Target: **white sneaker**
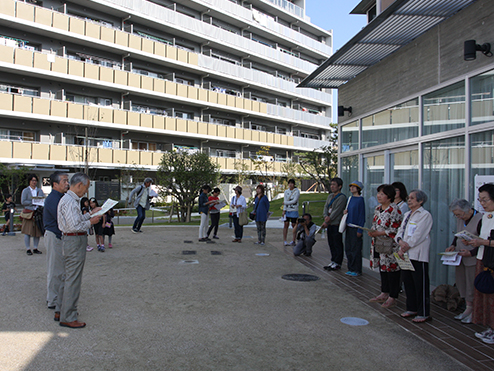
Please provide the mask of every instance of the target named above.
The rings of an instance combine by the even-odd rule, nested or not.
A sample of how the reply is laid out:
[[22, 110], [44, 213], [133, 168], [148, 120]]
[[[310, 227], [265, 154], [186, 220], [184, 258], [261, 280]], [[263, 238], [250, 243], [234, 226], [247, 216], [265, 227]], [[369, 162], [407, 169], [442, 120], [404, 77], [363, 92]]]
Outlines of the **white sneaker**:
[[483, 338], [482, 339], [483, 342], [489, 344], [494, 344], [494, 332], [492, 332], [490, 336], [486, 336]]
[[295, 242], [293, 241], [292, 241], [287, 245], [291, 246], [295, 246]]
[[286, 241], [284, 241], [284, 246], [289, 246], [289, 243]]
[[467, 316], [462, 319], [461, 322], [465, 324], [471, 324], [472, 322], [472, 314], [471, 314]]
[[475, 333], [475, 336], [480, 339], [483, 339], [490, 336], [494, 334], [494, 331], [490, 328], [480, 333], [479, 332]]

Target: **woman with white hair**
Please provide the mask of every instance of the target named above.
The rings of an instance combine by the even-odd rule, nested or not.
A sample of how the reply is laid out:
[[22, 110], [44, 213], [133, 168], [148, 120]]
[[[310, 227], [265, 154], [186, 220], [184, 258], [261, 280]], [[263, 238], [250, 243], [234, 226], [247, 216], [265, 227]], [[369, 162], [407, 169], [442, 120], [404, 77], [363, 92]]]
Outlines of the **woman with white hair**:
[[[456, 267], [456, 285], [460, 293], [461, 297], [465, 299], [466, 303], [466, 308], [464, 312], [454, 317], [456, 319], [467, 324], [472, 323], [472, 318], [474, 291], [474, 284], [476, 265], [476, 258], [472, 256], [466, 256], [462, 258], [460, 265]], [[449, 209], [457, 219], [456, 231], [459, 232], [465, 230], [475, 235], [477, 234], [477, 227], [479, 222], [482, 218], [482, 214], [472, 208], [470, 203], [466, 200], [462, 199], [456, 199], [450, 204]], [[455, 237], [450, 246], [445, 250], [448, 252], [466, 250], [471, 250], [475, 247], [464, 244], [464, 240]]]
[[430, 297], [429, 269], [430, 233], [433, 223], [431, 214], [423, 208], [423, 204], [427, 201], [427, 195], [421, 190], [417, 189], [410, 192], [408, 199], [408, 205], [411, 210], [404, 215], [404, 220], [395, 236], [395, 240], [399, 245], [398, 254], [402, 260], [406, 252], [415, 270], [402, 270], [402, 277], [405, 288], [406, 296], [406, 311], [400, 315], [404, 318], [414, 317], [412, 321], [416, 323], [423, 323], [432, 319], [430, 316]]

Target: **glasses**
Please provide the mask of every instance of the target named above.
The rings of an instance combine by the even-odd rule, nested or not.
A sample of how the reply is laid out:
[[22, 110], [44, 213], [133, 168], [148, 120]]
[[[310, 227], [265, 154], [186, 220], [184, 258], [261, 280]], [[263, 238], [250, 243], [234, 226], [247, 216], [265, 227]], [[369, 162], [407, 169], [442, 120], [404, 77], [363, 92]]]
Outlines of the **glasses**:
[[477, 200], [481, 203], [485, 203], [491, 201], [491, 199], [487, 198], [478, 198]]

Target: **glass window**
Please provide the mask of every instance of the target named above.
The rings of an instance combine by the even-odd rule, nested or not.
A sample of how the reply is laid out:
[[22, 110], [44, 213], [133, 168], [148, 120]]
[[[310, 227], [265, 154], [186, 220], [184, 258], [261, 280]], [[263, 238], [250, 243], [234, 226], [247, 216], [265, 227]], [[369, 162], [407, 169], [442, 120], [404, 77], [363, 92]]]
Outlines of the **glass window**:
[[352, 182], [356, 180], [361, 180], [358, 179], [359, 173], [359, 156], [351, 156], [349, 157], [345, 157], [341, 158], [341, 171], [342, 175], [341, 176], [344, 183], [343, 188], [343, 192], [347, 194], [348, 185]]
[[442, 265], [438, 254], [451, 244], [453, 237], [453, 233], [456, 229], [456, 221], [449, 210], [449, 204], [455, 199], [464, 197], [465, 149], [465, 140], [464, 136], [424, 143], [423, 190], [428, 196], [428, 201], [424, 206], [431, 214], [434, 222], [431, 234], [430, 266], [431, 282], [437, 283], [448, 282], [448, 268]]
[[494, 71], [490, 71], [471, 79], [471, 109], [472, 117], [471, 124], [475, 125], [484, 123], [494, 121], [494, 109], [493, 105], [494, 99]]
[[[378, 204], [376, 196], [377, 194], [377, 187], [384, 183], [385, 173], [385, 159], [384, 155], [380, 155], [376, 156], [368, 157], [364, 159], [364, 179], [363, 183], [364, 185], [363, 196], [365, 200], [366, 212], [366, 221], [365, 226], [370, 228], [374, 214], [374, 209]], [[370, 246], [371, 240], [369, 236], [364, 232], [364, 246]], [[363, 248], [363, 256], [369, 260], [370, 250], [367, 248]]]
[[341, 136], [342, 134], [341, 143], [341, 151], [342, 153], [359, 149], [359, 129], [358, 120], [351, 123], [341, 127]]
[[403, 183], [406, 187], [407, 191], [418, 187], [418, 177], [419, 161], [418, 150], [411, 150], [408, 151], [391, 154], [391, 162], [392, 166], [391, 183], [399, 181]]
[[491, 130], [486, 132], [471, 134], [471, 175], [472, 177], [469, 183], [470, 187], [469, 192], [470, 200], [474, 199], [474, 195], [475, 175], [494, 175], [494, 131]]
[[424, 96], [423, 101], [423, 113], [424, 127], [423, 131], [424, 135], [465, 127], [465, 85], [463, 81]]
[[362, 120], [362, 146], [365, 148], [395, 142], [411, 138], [418, 136], [418, 129], [419, 125], [418, 118], [418, 99], [414, 99], [378, 113], [367, 117]]

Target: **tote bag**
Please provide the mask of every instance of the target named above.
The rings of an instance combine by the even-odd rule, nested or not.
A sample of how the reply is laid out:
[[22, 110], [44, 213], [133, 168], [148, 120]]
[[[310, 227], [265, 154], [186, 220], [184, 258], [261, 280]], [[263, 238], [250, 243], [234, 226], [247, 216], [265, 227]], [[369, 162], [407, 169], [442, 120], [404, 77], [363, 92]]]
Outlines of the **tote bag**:
[[[347, 223], [346, 223], [348, 215], [348, 213], [347, 213], [343, 215], [339, 225], [339, 233], [343, 233], [346, 229]], [[346, 207], [345, 211], [346, 210], [347, 210], [352, 196], [351, 195], [348, 199]]]

